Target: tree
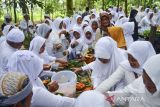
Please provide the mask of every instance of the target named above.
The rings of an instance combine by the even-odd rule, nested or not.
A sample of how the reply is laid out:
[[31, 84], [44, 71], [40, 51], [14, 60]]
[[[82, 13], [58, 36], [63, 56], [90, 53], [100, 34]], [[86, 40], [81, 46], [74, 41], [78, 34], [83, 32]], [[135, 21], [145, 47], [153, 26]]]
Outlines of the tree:
[[69, 18], [72, 14], [73, 16], [73, 0], [67, 0], [66, 4], [67, 10], [67, 16], [69, 16]]

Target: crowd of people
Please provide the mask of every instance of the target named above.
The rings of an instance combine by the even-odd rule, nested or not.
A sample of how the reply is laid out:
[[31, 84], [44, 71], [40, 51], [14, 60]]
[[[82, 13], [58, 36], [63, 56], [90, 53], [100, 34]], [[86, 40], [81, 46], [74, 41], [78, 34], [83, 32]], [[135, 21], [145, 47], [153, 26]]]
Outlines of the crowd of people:
[[[124, 13], [122, 7], [109, 7], [109, 9], [96, 11], [96, 9], [89, 10], [87, 7], [85, 12], [81, 14], [78, 12], [71, 17], [66, 17], [64, 18], [58, 17], [53, 20], [48, 14], [44, 14], [44, 21], [41, 23], [33, 23], [30, 19], [28, 13], [23, 14], [24, 18], [17, 27], [13, 24], [11, 16], [7, 13], [4, 18], [4, 22], [2, 25], [2, 32], [3, 34], [0, 38], [0, 106], [5, 107], [110, 107], [114, 105], [116, 106], [139, 107], [160, 107], [160, 83], [159, 79], [160, 73], [160, 69], [159, 65], [160, 55], [156, 53], [153, 46], [149, 41], [141, 40], [138, 35], [142, 35], [146, 30], [150, 30], [152, 26], [158, 27], [160, 24], [160, 9], [156, 6], [152, 9], [148, 7], [144, 11], [142, 5], [138, 8], [132, 7], [129, 16]], [[88, 64], [79, 68], [72, 68], [74, 73], [83, 72], [92, 71], [91, 77], [94, 90], [84, 92], [77, 98], [72, 98], [53, 94], [59, 87], [57, 81], [51, 81], [48, 86], [48, 90], [44, 85], [40, 77], [47, 75], [55, 75], [55, 72], [49, 71], [52, 69], [57, 69], [68, 65], [68, 60], [77, 59], [85, 60], [84, 56], [87, 50], [91, 49], [94, 50], [94, 54], [95, 60]], [[24, 48], [23, 42], [29, 35], [32, 39], [29, 44], [29, 48]]]

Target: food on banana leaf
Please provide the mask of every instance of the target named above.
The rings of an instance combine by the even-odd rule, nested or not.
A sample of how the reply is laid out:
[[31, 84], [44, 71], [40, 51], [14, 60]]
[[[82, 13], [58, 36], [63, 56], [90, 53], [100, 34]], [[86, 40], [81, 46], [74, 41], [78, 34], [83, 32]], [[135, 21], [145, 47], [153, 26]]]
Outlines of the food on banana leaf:
[[76, 90], [81, 90], [85, 88], [85, 84], [83, 83], [78, 82], [76, 85]]
[[87, 87], [83, 90], [86, 91], [93, 90], [93, 87]]

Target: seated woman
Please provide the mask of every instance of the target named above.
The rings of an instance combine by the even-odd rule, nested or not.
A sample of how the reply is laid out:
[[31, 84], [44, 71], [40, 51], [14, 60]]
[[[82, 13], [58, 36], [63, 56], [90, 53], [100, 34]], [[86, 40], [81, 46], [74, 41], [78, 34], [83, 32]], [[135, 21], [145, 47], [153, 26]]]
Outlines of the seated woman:
[[74, 105], [75, 99], [66, 97], [62, 97], [62, 96], [55, 95], [51, 93], [45, 89], [41, 87], [33, 86], [30, 80], [24, 73], [16, 72], [9, 72], [5, 74], [0, 78], [1, 83], [0, 84], [0, 93], [3, 97], [3, 100], [0, 100], [0, 106], [13, 107], [74, 107]]
[[[94, 87], [95, 88], [101, 84], [101, 82], [102, 82], [110, 76], [117, 68], [121, 62], [125, 60], [124, 55], [120, 52], [123, 52], [117, 48], [117, 44], [116, 43], [112, 38], [108, 37], [103, 37], [99, 39], [95, 46], [95, 55], [96, 59], [95, 61], [90, 63], [87, 65], [80, 68], [75, 68], [75, 72], [85, 71], [88, 70], [92, 70], [92, 80]], [[117, 88], [121, 87], [121, 84], [119, 83], [116, 88], [119, 89]], [[115, 90], [115, 87], [112, 89]]]
[[[115, 72], [107, 79], [100, 84], [96, 89], [98, 91], [103, 92], [101, 93], [108, 91], [118, 82], [123, 79], [125, 79], [125, 86], [129, 84], [135, 80], [137, 77], [142, 75], [143, 69], [142, 69], [145, 62], [152, 56], [156, 54], [154, 49], [151, 43], [147, 41], [137, 41], [133, 43], [132, 43], [127, 51], [128, 55], [128, 60], [123, 61], [119, 66]], [[149, 50], [151, 51], [148, 51]]]
[[[129, 104], [129, 107], [159, 107], [160, 105], [159, 100], [160, 102], [160, 83], [159, 79], [160, 73], [160, 68], [159, 64], [160, 56], [159, 54], [153, 56], [145, 62], [144, 66], [143, 67], [143, 72], [142, 76], [141, 76], [130, 84], [123, 89], [118, 91], [108, 92], [109, 96], [112, 96], [113, 98], [109, 100], [111, 102], [115, 104], [113, 105], [125, 105], [126, 103]], [[121, 100], [121, 98], [128, 99], [126, 100]]]
[[[48, 70], [49, 70], [51, 66], [52, 67], [55, 69], [57, 69], [58, 66], [61, 66], [67, 64], [67, 63], [68, 62], [63, 59], [58, 58], [50, 56], [48, 54], [45, 50], [45, 45], [46, 39], [43, 38], [39, 36], [35, 36], [37, 37], [34, 37], [30, 44], [30, 46], [29, 50], [36, 54], [38, 56], [43, 60], [43, 64], [46, 65], [49, 64], [47, 65], [52, 65], [50, 66], [49, 66]], [[54, 62], [59, 62], [59, 64], [58, 65]], [[45, 66], [44, 65], [44, 70], [45, 68], [47, 71], [47, 67], [46, 69]]]

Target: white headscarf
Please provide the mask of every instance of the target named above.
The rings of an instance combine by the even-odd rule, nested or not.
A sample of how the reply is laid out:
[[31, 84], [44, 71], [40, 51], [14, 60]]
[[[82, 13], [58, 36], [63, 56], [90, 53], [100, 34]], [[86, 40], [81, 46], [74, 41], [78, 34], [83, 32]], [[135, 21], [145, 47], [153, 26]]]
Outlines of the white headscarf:
[[6, 13], [8, 14], [5, 14], [4, 18], [5, 20], [5, 24], [8, 24], [6, 20], [7, 19], [11, 19], [12, 18], [10, 14]]
[[150, 103], [150, 107], [151, 107], [152, 104], [152, 107], [159, 107], [160, 105], [159, 100], [160, 102], [160, 82], [159, 80], [160, 74], [159, 70], [160, 71], [159, 63], [160, 59], [160, 54], [156, 55], [155, 55], [151, 57], [151, 58], [146, 61], [146, 64], [145, 62], [143, 69], [144, 67], [145, 71], [150, 78], [152, 80], [156, 87], [157, 91], [153, 94], [152, 94], [145, 88], [146, 93], [145, 102], [148, 102], [145, 104], [148, 105], [147, 103]]
[[66, 29], [69, 33], [71, 25], [71, 21], [69, 17], [67, 17], [63, 19], [63, 23], [65, 23], [66, 27]]
[[42, 82], [38, 76], [39, 76], [43, 69], [43, 61], [36, 55], [30, 51], [24, 50], [20, 50], [22, 51], [18, 51], [13, 54], [9, 60], [7, 65], [8, 67], [8, 71], [15, 71], [25, 73], [29, 78], [32, 84], [33, 85], [37, 86], [44, 87], [43, 83]]
[[[99, 39], [95, 46], [95, 53], [96, 61], [94, 62], [93, 71], [93, 77], [95, 76], [97, 78], [102, 79], [98, 82], [97, 83], [95, 79], [96, 84], [100, 84], [100, 82], [104, 81], [106, 79], [116, 70], [120, 63], [121, 62], [125, 59], [123, 55], [119, 49], [118, 50], [116, 42], [112, 39], [113, 38], [108, 37], [103, 37]], [[110, 61], [106, 64], [102, 64], [104, 63], [100, 62], [98, 58], [109, 59]]]
[[[130, 62], [126, 61], [122, 63], [121, 62], [121, 66], [127, 70], [128, 71], [135, 72], [139, 74], [142, 74], [143, 70], [142, 69], [144, 63], [152, 56], [156, 54], [154, 49], [151, 43], [147, 41], [137, 41], [133, 43], [132, 43], [127, 51], [129, 53], [137, 60], [140, 66], [139, 68], [132, 68], [129, 63]], [[148, 51], [149, 50], [151, 51]]]
[[79, 40], [82, 36], [83, 38], [83, 33], [81, 28], [79, 27], [74, 27], [73, 30], [72, 34], [73, 38], [74, 41], [75, 39], [75, 38], [73, 34], [74, 32], [78, 32], [80, 35], [80, 36]]
[[7, 40], [12, 42], [19, 43], [24, 41], [25, 37], [22, 31], [16, 28], [14, 29], [13, 29], [7, 34], [6, 38]]
[[[90, 26], [86, 26], [88, 27], [85, 27], [84, 32], [83, 41], [87, 44], [89, 45], [93, 43], [94, 40], [92, 28]], [[85, 35], [87, 32], [90, 32], [92, 37], [91, 38], [90, 40], [87, 39]]]
[[125, 38], [125, 39], [127, 43], [127, 49], [130, 45], [131, 44], [133, 43], [133, 39], [132, 34], [134, 34], [134, 26], [135, 28], [134, 22], [127, 22], [122, 25], [123, 31]]
[[43, 38], [39, 36], [35, 36], [37, 37], [34, 37], [30, 44], [29, 50], [36, 54], [38, 56], [39, 56], [39, 52], [41, 47], [42, 47], [46, 40]]
[[2, 32], [5, 37], [8, 33], [11, 27], [14, 27], [11, 25], [6, 25], [3, 30]]
[[73, 107], [111, 107], [110, 103], [105, 100], [106, 99], [104, 95], [99, 92], [95, 91], [85, 91], [87, 92], [83, 92], [77, 99], [75, 103], [75, 106]]
[[53, 28], [52, 28], [56, 33], [60, 33], [59, 32], [61, 29], [59, 27], [61, 23], [62, 21], [63, 23], [63, 19], [60, 17], [59, 17], [55, 19], [53, 23]]
[[87, 21], [89, 24], [90, 20], [90, 15], [88, 15], [84, 17], [83, 20], [83, 21]]
[[75, 21], [73, 21], [73, 25], [72, 23], [73, 27], [80, 27], [82, 26], [77, 23], [78, 18], [83, 18], [81, 17], [83, 16], [77, 15]]
[[50, 26], [45, 23], [42, 23], [42, 24], [38, 26], [37, 31], [38, 36], [40, 36], [44, 38], [45, 38], [45, 37], [49, 30], [50, 32], [51, 28], [52, 27], [48, 27]]
[[49, 26], [52, 27], [52, 23], [53, 23], [50, 19], [46, 18], [44, 21], [44, 24], [47, 20], [49, 22]]

